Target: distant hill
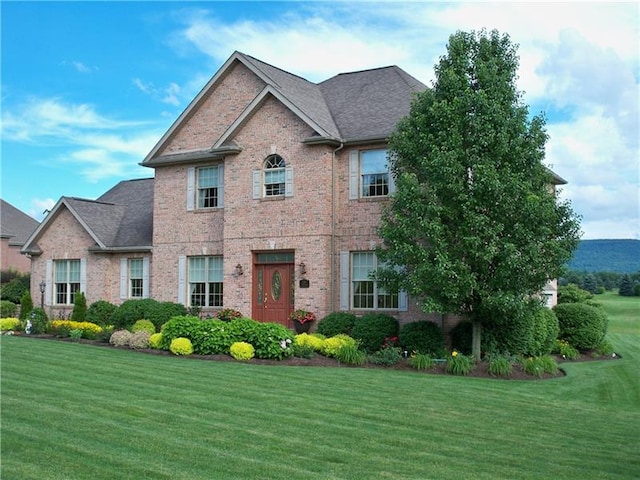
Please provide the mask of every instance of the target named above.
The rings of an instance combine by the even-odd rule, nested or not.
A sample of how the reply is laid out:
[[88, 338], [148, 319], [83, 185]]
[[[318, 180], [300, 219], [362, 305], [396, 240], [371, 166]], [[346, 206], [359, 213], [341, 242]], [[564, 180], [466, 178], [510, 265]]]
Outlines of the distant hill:
[[579, 245], [575, 253], [573, 258], [568, 265], [569, 270], [583, 271], [588, 272], [603, 272], [634, 273], [640, 271], [640, 240], [624, 239], [600, 239], [596, 240], [582, 240]]

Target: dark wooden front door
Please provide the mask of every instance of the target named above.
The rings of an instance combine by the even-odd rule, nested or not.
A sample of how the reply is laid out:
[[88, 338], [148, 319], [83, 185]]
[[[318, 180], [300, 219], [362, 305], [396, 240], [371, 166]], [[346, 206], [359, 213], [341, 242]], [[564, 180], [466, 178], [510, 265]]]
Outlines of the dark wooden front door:
[[253, 310], [253, 318], [258, 321], [263, 322], [273, 322], [282, 324], [290, 328], [292, 327], [289, 317], [293, 309], [292, 286], [293, 264], [283, 263], [277, 264], [261, 264], [255, 265], [253, 291], [254, 295]]

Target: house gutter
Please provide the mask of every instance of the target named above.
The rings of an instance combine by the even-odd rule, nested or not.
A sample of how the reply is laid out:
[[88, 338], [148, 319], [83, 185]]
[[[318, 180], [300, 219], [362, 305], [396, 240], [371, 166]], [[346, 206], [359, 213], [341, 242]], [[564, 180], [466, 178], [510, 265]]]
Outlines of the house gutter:
[[330, 281], [331, 303], [331, 313], [336, 311], [335, 278], [336, 265], [335, 261], [336, 247], [336, 177], [336, 153], [344, 148], [344, 143], [340, 141], [340, 145], [332, 151], [332, 163], [331, 167], [332, 187], [331, 185], [332, 191], [331, 199], [332, 197], [331, 228], [331, 248], [330, 246], [331, 254]]

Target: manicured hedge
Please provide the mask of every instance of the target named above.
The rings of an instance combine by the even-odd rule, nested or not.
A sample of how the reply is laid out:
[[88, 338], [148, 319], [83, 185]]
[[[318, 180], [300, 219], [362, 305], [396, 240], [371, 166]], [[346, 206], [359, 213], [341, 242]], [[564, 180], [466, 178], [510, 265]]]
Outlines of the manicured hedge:
[[411, 353], [417, 353], [430, 354], [436, 356], [440, 356], [444, 349], [444, 336], [440, 327], [433, 322], [427, 321], [418, 321], [405, 324], [400, 329], [398, 339], [401, 348]]
[[360, 346], [368, 353], [372, 353], [380, 350], [385, 343], [386, 339], [398, 336], [399, 330], [399, 322], [393, 317], [385, 314], [373, 313], [368, 313], [356, 319], [351, 335], [355, 339], [360, 342]]
[[572, 346], [579, 350], [587, 350], [594, 349], [600, 346], [605, 337], [608, 327], [608, 318], [602, 309], [583, 303], [567, 303], [565, 304], [559, 304], [554, 307], [554, 311], [558, 319], [560, 331], [559, 332], [559, 338], [566, 341]]

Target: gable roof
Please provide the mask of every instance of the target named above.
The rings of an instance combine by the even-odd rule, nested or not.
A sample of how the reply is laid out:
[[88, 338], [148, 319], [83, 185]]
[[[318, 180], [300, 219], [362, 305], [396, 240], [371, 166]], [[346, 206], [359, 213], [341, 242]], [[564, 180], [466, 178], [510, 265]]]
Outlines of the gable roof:
[[36, 242], [46, 230], [51, 222], [59, 215], [63, 207], [67, 209], [87, 232], [95, 242], [91, 250], [104, 251], [146, 251], [151, 249], [153, 225], [153, 179], [135, 179], [121, 182], [95, 200], [70, 197], [61, 197], [46, 218], [27, 240], [21, 252], [37, 255], [41, 252]]
[[38, 226], [39, 222], [4, 200], [0, 199], [0, 238], [8, 238], [8, 244], [11, 246], [22, 246], [28, 238]]
[[[242, 148], [231, 141], [232, 136], [269, 96], [276, 98], [312, 128], [315, 134], [305, 141], [337, 144], [386, 139], [400, 119], [408, 114], [413, 94], [426, 89], [425, 85], [396, 66], [340, 74], [321, 83], [316, 84], [245, 54], [236, 51], [222, 66], [149, 153], [141, 164], [151, 167], [176, 161], [187, 161], [200, 158], [222, 158], [225, 154], [238, 153]], [[239, 61], [263, 81], [265, 86], [212, 146], [206, 150], [158, 156], [160, 152], [180, 127], [200, 105], [209, 92], [225, 77], [227, 72]]]

